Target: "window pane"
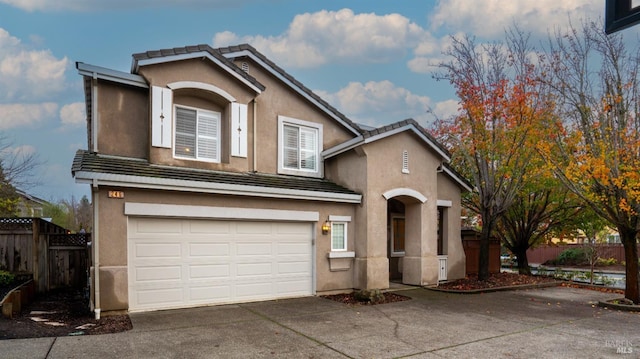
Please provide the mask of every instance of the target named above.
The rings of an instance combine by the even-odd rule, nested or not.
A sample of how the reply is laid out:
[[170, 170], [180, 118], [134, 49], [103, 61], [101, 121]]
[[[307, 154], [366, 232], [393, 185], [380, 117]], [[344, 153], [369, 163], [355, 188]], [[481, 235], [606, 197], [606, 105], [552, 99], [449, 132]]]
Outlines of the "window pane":
[[300, 128], [300, 159], [301, 157], [300, 168], [303, 169], [316, 171], [316, 146], [317, 132], [316, 130]]
[[218, 160], [218, 117], [211, 114], [200, 114], [198, 117], [198, 158], [214, 160]]
[[176, 147], [175, 152], [178, 156], [195, 158], [196, 154], [195, 148], [196, 144], [196, 111], [177, 107], [176, 110]]
[[298, 141], [298, 129], [297, 127], [285, 125], [283, 129], [283, 167], [291, 169], [299, 169]]
[[345, 232], [346, 226], [344, 223], [332, 223], [331, 233], [332, 239], [332, 250], [346, 250]]

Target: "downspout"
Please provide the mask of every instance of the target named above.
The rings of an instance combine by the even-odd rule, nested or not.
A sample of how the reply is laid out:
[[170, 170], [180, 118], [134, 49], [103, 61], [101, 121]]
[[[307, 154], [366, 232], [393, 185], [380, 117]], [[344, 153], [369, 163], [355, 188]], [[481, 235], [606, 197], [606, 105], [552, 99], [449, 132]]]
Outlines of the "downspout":
[[101, 306], [100, 301], [100, 275], [99, 238], [99, 218], [98, 214], [99, 202], [99, 196], [97, 180], [94, 178], [92, 187], [93, 197], [93, 238], [92, 240], [93, 244], [94, 266], [94, 312], [96, 321], [100, 319]]
[[252, 150], [253, 154], [253, 172], [257, 172], [257, 160], [256, 156], [257, 140], [257, 101], [254, 97], [253, 104], [253, 146]]
[[97, 85], [98, 81], [96, 72], [94, 72], [92, 80], [91, 113], [91, 134], [92, 148], [89, 149], [96, 154], [98, 151], [98, 136], [97, 132], [98, 128], [98, 87]]

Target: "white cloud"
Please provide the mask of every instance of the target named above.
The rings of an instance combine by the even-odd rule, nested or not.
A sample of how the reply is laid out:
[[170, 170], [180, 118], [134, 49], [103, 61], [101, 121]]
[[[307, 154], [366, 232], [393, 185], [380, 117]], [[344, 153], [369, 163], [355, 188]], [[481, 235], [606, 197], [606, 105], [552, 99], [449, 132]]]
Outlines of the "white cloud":
[[398, 87], [389, 81], [371, 81], [366, 83], [352, 82], [334, 94], [321, 91], [316, 91], [321, 97], [333, 104], [355, 122], [377, 127], [409, 118], [413, 118], [424, 125], [431, 116], [428, 112], [431, 101], [429, 97], [417, 95], [402, 87]]
[[77, 102], [70, 104], [64, 105], [60, 110], [60, 118], [63, 126], [71, 126], [75, 127], [85, 125], [86, 113], [85, 115], [86, 110], [85, 103], [81, 102]]
[[12, 36], [5, 30], [0, 27], [0, 88], [7, 90], [0, 91], [0, 102], [33, 100], [47, 98], [63, 89], [65, 85], [65, 72], [68, 62], [67, 58], [58, 59], [48, 50], [32, 50], [23, 45], [20, 40]]
[[447, 100], [438, 102], [433, 106], [432, 111], [435, 116], [440, 119], [445, 119], [450, 118], [458, 114], [459, 106], [459, 100], [449, 99], [451, 100]]
[[37, 153], [37, 149], [33, 146], [29, 145], [22, 145], [24, 146], [10, 147], [3, 149], [2, 153], [2, 157], [6, 157], [8, 156], [14, 158], [19, 158], [27, 156], [35, 155]]
[[48, 102], [47, 103], [37, 104], [0, 104], [0, 113], [3, 113], [0, 117], [0, 130], [4, 130], [21, 127], [34, 127], [40, 123], [57, 116], [58, 106], [56, 103]]
[[350, 8], [337, 11], [328, 11], [324, 10], [313, 13], [306, 13], [295, 16], [285, 33], [275, 36], [246, 36], [242, 37], [227, 31], [216, 34], [213, 38], [214, 47], [225, 46], [242, 42], [250, 43], [277, 63], [287, 66], [308, 68], [322, 65], [331, 61], [343, 62], [348, 61], [359, 61], [371, 63], [383, 63], [404, 57], [407, 51], [421, 43], [425, 43], [430, 36], [424, 29], [400, 14], [379, 15], [372, 13], [355, 14]]
[[248, 3], [263, 2], [267, 0], [236, 0], [232, 1], [228, 0], [139, 0], [135, 1], [125, 0], [111, 0], [107, 1], [103, 0], [0, 0], [0, 3], [6, 4], [28, 11], [61, 11], [65, 10], [78, 11], [96, 11], [101, 10], [154, 8], [176, 6], [206, 8], [228, 8], [239, 7]]
[[523, 30], [534, 34], [545, 35], [554, 30], [554, 27], [567, 28], [569, 16], [577, 20], [584, 18], [598, 19], [604, 16], [604, 2], [600, 0], [538, 0], [534, 1], [526, 0], [486, 0], [480, 1], [458, 0], [440, 0], [430, 18], [433, 30], [443, 27], [449, 30], [453, 29], [486, 38], [501, 37], [507, 27], [516, 24]]

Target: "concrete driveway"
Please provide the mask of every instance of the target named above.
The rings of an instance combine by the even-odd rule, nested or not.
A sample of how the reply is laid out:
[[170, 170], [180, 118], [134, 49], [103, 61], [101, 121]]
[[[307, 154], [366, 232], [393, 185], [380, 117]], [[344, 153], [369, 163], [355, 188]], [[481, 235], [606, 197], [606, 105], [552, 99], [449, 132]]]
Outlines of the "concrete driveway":
[[599, 300], [612, 298], [618, 295], [574, 288], [554, 287], [541, 289], [489, 293], [472, 295], [448, 294], [419, 288], [397, 292], [414, 299], [408, 301], [374, 306], [351, 306], [316, 297], [147, 313], [132, 314], [133, 330], [124, 333], [90, 336], [8, 340], [0, 341], [0, 357], [9, 358], [398, 358], [636, 358], [640, 352], [640, 314], [601, 309], [593, 304]]

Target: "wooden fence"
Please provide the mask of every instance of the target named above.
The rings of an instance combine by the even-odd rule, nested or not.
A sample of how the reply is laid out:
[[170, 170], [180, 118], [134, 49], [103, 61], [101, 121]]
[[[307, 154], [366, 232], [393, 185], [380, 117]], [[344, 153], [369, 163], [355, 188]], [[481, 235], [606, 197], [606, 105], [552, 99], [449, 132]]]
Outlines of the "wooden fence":
[[[527, 250], [527, 259], [530, 264], [542, 264], [549, 260], [557, 258], [564, 250], [587, 247], [582, 244], [576, 244], [572, 245], [542, 246]], [[619, 264], [620, 263], [625, 260], [624, 247], [620, 244], [596, 244], [597, 255], [602, 258], [615, 258]]]
[[[477, 275], [479, 268], [480, 233], [471, 229], [463, 229], [461, 232], [463, 246], [466, 258], [466, 275]], [[501, 268], [500, 257], [500, 243], [498, 239], [491, 238], [489, 245], [489, 273], [499, 273]]]
[[32, 274], [38, 293], [61, 287], [74, 287], [81, 288], [87, 285], [87, 275], [89, 252], [86, 244], [90, 241], [90, 234], [68, 234], [64, 228], [38, 218], [0, 218], [0, 269], [6, 270], [17, 273], [27, 273]]

